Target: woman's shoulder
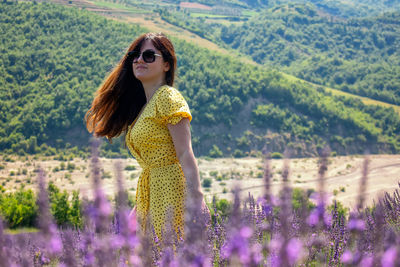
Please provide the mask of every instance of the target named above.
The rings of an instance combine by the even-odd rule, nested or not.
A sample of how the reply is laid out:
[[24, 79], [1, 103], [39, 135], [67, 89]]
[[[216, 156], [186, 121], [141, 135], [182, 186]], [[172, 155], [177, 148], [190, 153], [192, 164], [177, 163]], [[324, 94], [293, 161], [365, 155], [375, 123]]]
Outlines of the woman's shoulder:
[[179, 102], [183, 101], [186, 102], [179, 90], [174, 87], [166, 85], [164, 85], [158, 89], [159, 91], [158, 95], [157, 96], [157, 102], [165, 102], [163, 101], [172, 102]]
[[170, 120], [167, 118], [174, 117], [186, 117], [191, 119], [190, 109], [187, 103], [182, 95], [176, 88], [169, 86], [164, 86], [160, 88], [157, 95], [156, 110], [157, 116], [161, 117], [163, 121], [174, 124], [178, 121]]

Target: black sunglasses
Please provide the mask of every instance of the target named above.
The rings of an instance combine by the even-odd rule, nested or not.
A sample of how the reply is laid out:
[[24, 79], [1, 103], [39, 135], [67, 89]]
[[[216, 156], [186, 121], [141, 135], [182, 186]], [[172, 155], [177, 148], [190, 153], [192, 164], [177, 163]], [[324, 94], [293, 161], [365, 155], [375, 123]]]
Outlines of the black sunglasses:
[[152, 63], [155, 61], [156, 57], [157, 56], [162, 57], [162, 55], [158, 54], [154, 51], [149, 49], [150, 50], [146, 50], [141, 53], [140, 51], [134, 51], [128, 52], [128, 56], [132, 58], [133, 62], [133, 63], [137, 63], [138, 59], [139, 61], [140, 56], [142, 56], [143, 61], [147, 63]]

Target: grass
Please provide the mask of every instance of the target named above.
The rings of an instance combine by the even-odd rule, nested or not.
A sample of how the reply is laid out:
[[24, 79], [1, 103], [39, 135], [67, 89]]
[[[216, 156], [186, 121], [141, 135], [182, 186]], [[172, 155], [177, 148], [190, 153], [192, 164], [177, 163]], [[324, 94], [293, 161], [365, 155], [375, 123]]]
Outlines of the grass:
[[220, 18], [222, 19], [231, 17], [232, 16], [222, 15], [215, 14], [203, 13], [193, 12], [189, 14], [191, 15], [189, 16], [198, 18], [201, 17], [216, 18]]
[[138, 8], [130, 7], [127, 6], [122, 4], [109, 2], [97, 1], [93, 1], [92, 3], [97, 6], [99, 7], [103, 7], [113, 9], [118, 9], [131, 12], [131, 13], [140, 14], [147, 14], [152, 13], [152, 11]]
[[311, 83], [286, 73], [281, 73], [284, 77], [291, 81], [299, 81], [307, 83], [315, 87], [317, 86], [326, 89], [324, 90], [333, 94], [331, 95], [343, 96], [347, 97], [360, 99], [365, 105], [376, 105], [385, 107], [389, 108], [393, 108], [400, 116], [400, 106], [392, 104], [387, 103], [382, 101], [375, 100], [370, 98], [357, 95], [346, 92], [328, 87]]
[[23, 227], [25, 228], [9, 229], [5, 229], [4, 232], [5, 234], [9, 234], [14, 235], [24, 233], [34, 233], [39, 232], [39, 230], [38, 228], [30, 227]]
[[257, 11], [249, 10], [244, 10], [242, 13], [243, 16], [251, 17], [257, 15], [258, 13]]

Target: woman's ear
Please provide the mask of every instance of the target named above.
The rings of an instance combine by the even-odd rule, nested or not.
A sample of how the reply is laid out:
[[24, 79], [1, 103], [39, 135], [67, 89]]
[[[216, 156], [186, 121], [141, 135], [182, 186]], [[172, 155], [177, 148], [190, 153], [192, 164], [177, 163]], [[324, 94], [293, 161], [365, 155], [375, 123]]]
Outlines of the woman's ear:
[[164, 62], [164, 70], [165, 72], [169, 71], [170, 67], [170, 66], [169, 62]]

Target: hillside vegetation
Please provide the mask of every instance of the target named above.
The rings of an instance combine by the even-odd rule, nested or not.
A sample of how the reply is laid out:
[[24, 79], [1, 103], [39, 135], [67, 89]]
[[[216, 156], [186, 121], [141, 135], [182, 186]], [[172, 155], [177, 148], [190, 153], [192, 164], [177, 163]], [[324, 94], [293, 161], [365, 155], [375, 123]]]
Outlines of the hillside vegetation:
[[[235, 58], [220, 55], [174, 38], [178, 59], [178, 80], [176, 86], [186, 97], [193, 113], [193, 143], [197, 155], [221, 156], [226, 155], [242, 156], [264, 148], [270, 151], [282, 152], [290, 147], [294, 156], [314, 155], [320, 147], [327, 143], [338, 153], [362, 153], [366, 149], [373, 153], [385, 152], [389, 153], [398, 152], [400, 147], [399, 133], [400, 119], [394, 110], [376, 106], [367, 106], [356, 100], [327, 95], [324, 90], [315, 90], [305, 84], [288, 80], [276, 71], [251, 65], [239, 64]], [[55, 153], [54, 148], [64, 149], [73, 146], [87, 148], [89, 135], [85, 129], [83, 117], [90, 105], [94, 92], [134, 38], [144, 31], [137, 26], [110, 21], [88, 12], [46, 3], [4, 3], [0, 4], [1, 16], [0, 95], [0, 148], [2, 152], [31, 153], [41, 152], [49, 154]], [[115, 155], [126, 154], [126, 148], [120, 147], [121, 140], [105, 147]]]
[[226, 25], [215, 20], [207, 20], [203, 17], [193, 17], [190, 13], [171, 11], [163, 9], [158, 12], [166, 21], [188, 29], [197, 34], [220, 44], [237, 50], [248, 55], [258, 63], [276, 68], [311, 82], [398, 105], [400, 104], [400, 45], [400, 11], [382, 14], [375, 17], [345, 19], [336, 17], [328, 13], [324, 13], [313, 4], [289, 4], [278, 6], [259, 12], [244, 23], [238, 24], [233, 23]]

